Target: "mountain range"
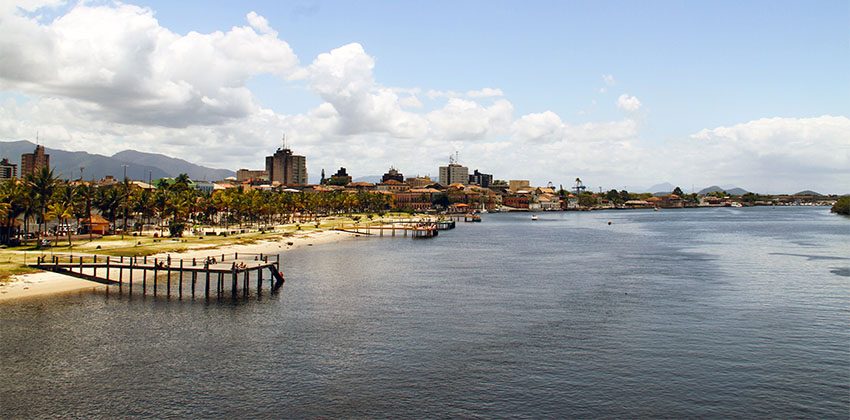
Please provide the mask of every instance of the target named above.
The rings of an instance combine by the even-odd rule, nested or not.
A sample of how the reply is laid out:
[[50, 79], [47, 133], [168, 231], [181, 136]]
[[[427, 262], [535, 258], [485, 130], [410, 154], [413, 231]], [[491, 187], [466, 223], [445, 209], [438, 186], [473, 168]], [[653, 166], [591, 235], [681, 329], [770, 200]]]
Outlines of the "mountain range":
[[[108, 156], [83, 152], [71, 152], [57, 149], [45, 148], [45, 153], [50, 155], [50, 165], [58, 177], [66, 179], [74, 179], [79, 178], [83, 167], [82, 176], [86, 179], [100, 179], [106, 176], [113, 176], [118, 179], [123, 178], [125, 164], [128, 178], [140, 180], [157, 179], [165, 177], [174, 177], [185, 172], [192, 180], [218, 180], [235, 175], [234, 171], [223, 169], [215, 169], [193, 164], [187, 161], [164, 155], [127, 150]], [[24, 139], [20, 141], [0, 142], [0, 158], [8, 158], [10, 162], [18, 164], [20, 169], [21, 154], [32, 153], [37, 145]]]

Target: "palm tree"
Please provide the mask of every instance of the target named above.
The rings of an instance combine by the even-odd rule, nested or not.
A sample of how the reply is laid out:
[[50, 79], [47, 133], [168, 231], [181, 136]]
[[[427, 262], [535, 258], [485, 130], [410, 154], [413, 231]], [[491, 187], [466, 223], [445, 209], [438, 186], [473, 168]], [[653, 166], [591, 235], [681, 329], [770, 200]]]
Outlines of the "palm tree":
[[92, 202], [96, 192], [93, 185], [83, 182], [77, 186], [77, 190], [76, 194], [80, 199], [84, 201], [84, 206], [79, 213], [78, 216], [89, 219], [89, 241], [93, 241], [93, 232], [91, 228], [91, 220]]
[[0, 238], [0, 242], [8, 243], [12, 240], [11, 235], [14, 230], [14, 226], [15, 220], [29, 208], [29, 193], [26, 185], [22, 182], [15, 180], [9, 180], [4, 182], [0, 183], [0, 201], [4, 206], [5, 210], [3, 213], [5, 220], [6, 229], [3, 230], [3, 234]]
[[100, 187], [96, 190], [97, 194], [94, 201], [95, 206], [99, 209], [102, 215], [106, 216], [112, 225], [113, 229], [115, 228], [115, 219], [122, 202], [122, 196], [117, 186]]
[[[47, 214], [47, 218], [51, 220], [57, 219], [63, 225], [67, 225], [67, 221], [74, 216], [73, 206], [60, 201], [58, 201], [50, 204]], [[69, 227], [66, 231], [68, 239], [69, 247], [72, 247], [71, 230]], [[58, 241], [59, 229], [57, 228], [56, 233], [57, 243]]]
[[43, 166], [40, 170], [33, 174], [27, 175], [27, 181], [36, 199], [37, 207], [39, 211], [40, 220], [38, 233], [40, 238], [43, 231], [42, 226], [46, 227], [45, 215], [56, 187], [58, 179], [54, 174], [53, 170]]

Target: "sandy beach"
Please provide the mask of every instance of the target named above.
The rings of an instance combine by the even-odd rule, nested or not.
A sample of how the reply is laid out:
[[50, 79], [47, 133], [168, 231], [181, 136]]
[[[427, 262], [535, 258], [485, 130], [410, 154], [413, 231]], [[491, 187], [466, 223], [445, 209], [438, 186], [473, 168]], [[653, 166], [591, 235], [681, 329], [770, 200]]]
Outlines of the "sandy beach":
[[[271, 241], [261, 241], [251, 244], [226, 245], [213, 248], [206, 248], [199, 244], [197, 249], [191, 249], [178, 253], [167, 253], [157, 254], [149, 257], [165, 258], [170, 255], [185, 259], [195, 258], [202, 259], [209, 256], [239, 252], [254, 253], [275, 254], [302, 247], [331, 243], [354, 238], [362, 235], [338, 231], [317, 231]], [[14, 276], [11, 282], [0, 283], [0, 302], [77, 291], [103, 289], [105, 285], [61, 274], [50, 272], [39, 272]]]

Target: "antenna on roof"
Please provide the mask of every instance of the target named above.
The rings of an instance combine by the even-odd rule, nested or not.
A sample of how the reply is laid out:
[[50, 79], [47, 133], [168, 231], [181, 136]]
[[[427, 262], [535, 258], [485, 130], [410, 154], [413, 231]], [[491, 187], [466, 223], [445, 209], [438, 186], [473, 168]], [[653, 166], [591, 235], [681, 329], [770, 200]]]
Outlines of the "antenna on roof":
[[39, 133], [37, 130], [36, 141], [37, 146], [39, 143]]
[[286, 138], [286, 134], [284, 133], [282, 137], [283, 148], [285, 149], [289, 148], [287, 146]]

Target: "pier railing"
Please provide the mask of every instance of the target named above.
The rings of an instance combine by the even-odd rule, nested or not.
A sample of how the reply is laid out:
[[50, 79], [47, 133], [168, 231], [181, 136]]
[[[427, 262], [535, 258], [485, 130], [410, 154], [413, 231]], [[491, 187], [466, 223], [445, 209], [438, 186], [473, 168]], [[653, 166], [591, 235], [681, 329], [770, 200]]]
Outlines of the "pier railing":
[[284, 282], [279, 254], [245, 253], [223, 253], [200, 258], [172, 258], [171, 254], [164, 257], [130, 256], [112, 256], [89, 254], [47, 254], [39, 256], [31, 266], [109, 285], [117, 285], [121, 292], [126, 285], [132, 295], [134, 285], [141, 275], [142, 294], [148, 294], [148, 273], [152, 274], [151, 282], [153, 296], [157, 295], [159, 285], [165, 277], [166, 295], [170, 297], [172, 292], [172, 276], [176, 276], [177, 295], [182, 299], [185, 281], [187, 290], [194, 298], [198, 282], [203, 280], [203, 294], [209, 299], [213, 283], [216, 294], [220, 297], [224, 295], [226, 278], [230, 276], [232, 297], [237, 297], [239, 288], [239, 277], [243, 277], [242, 288], [244, 296], [248, 296], [251, 273], [255, 274], [258, 294], [262, 292], [263, 272], [268, 269], [271, 290], [276, 291]]

